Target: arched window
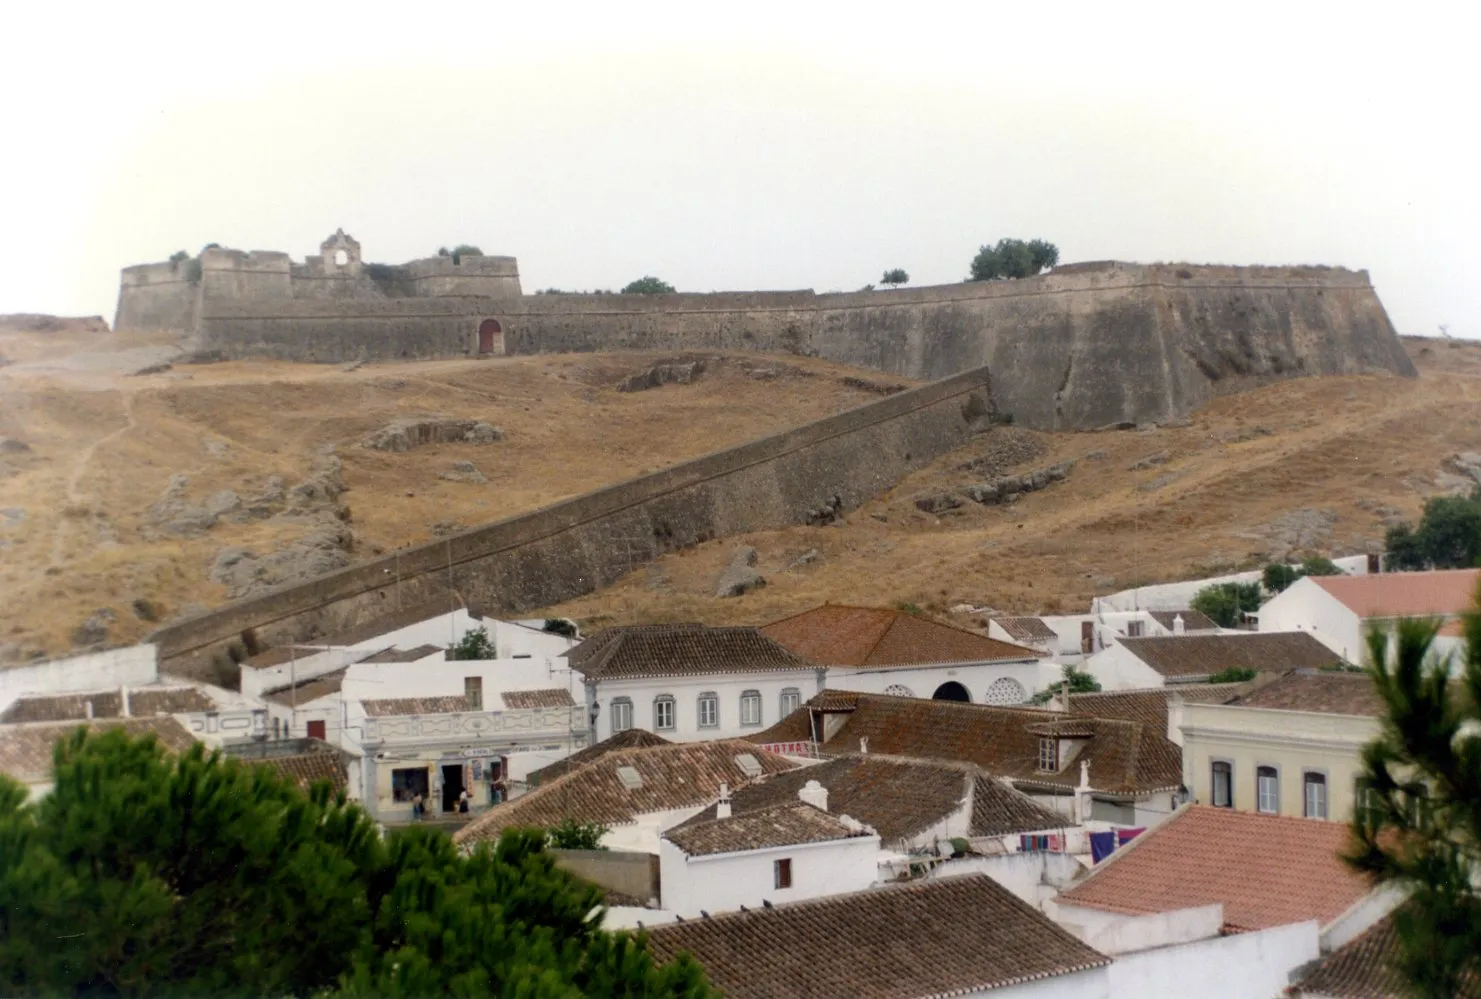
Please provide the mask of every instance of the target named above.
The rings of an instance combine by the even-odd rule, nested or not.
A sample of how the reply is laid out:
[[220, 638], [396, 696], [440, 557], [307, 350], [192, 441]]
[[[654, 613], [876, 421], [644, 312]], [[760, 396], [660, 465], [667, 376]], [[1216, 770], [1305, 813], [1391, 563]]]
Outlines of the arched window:
[[1015, 679], [1007, 677], [1001, 677], [993, 682], [987, 689], [984, 700], [986, 704], [1005, 706], [1023, 704], [1027, 699], [1027, 692], [1021, 683]]
[[894, 684], [886, 687], [884, 693], [889, 696], [908, 697], [912, 698], [916, 696], [910, 688], [902, 685]]
[[614, 698], [611, 704], [611, 726], [613, 734], [633, 728], [633, 707], [631, 699], [626, 697]]
[[800, 689], [788, 687], [782, 690], [780, 696], [780, 712], [779, 717], [784, 718], [800, 708]]
[[699, 728], [714, 728], [719, 726], [718, 706], [719, 700], [716, 692], [704, 692], [699, 695], [697, 703], [697, 723]]
[[1257, 810], [1262, 813], [1271, 814], [1279, 814], [1279, 778], [1277, 768], [1270, 766], [1259, 766], [1257, 770]]
[[1304, 815], [1309, 818], [1324, 819], [1328, 818], [1328, 806], [1326, 778], [1324, 774], [1313, 772], [1306, 772], [1303, 777], [1304, 803]]
[[675, 729], [676, 723], [675, 699], [671, 695], [663, 694], [655, 698], [653, 707], [654, 731], [667, 731]]
[[747, 690], [742, 693], [740, 700], [740, 722], [742, 726], [754, 727], [762, 725], [762, 704], [760, 691], [754, 690]]
[[1224, 761], [1214, 761], [1212, 767], [1211, 804], [1215, 807], [1232, 808], [1232, 765]]

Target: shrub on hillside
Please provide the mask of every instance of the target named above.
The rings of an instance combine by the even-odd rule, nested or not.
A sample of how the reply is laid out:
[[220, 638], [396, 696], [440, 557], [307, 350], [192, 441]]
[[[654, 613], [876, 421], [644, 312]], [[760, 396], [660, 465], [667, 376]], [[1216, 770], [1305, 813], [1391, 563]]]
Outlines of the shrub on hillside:
[[1418, 529], [1406, 523], [1390, 528], [1386, 535], [1387, 565], [1394, 570], [1410, 570], [1470, 568], [1481, 564], [1481, 486], [1466, 497], [1435, 497], [1426, 502]]
[[652, 276], [645, 276], [631, 282], [621, 290], [621, 294], [670, 294], [676, 291], [675, 287], [665, 281]]

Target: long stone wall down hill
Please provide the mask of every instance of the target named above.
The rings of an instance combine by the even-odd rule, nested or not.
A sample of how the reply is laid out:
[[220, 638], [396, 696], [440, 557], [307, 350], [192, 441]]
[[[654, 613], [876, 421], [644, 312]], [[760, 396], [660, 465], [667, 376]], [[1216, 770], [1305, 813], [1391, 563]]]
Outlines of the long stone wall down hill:
[[1041, 428], [1090, 429], [1117, 422], [1155, 422], [1181, 418], [1217, 394], [1288, 376], [1364, 373], [1415, 374], [1365, 271], [1311, 267], [1224, 267], [1105, 263], [1070, 265], [1033, 279], [840, 294], [781, 292], [661, 295], [541, 295], [510, 299], [442, 298], [373, 302], [206, 301], [202, 306], [204, 345], [233, 357], [260, 356], [329, 362], [470, 355], [483, 318], [499, 319], [509, 354], [583, 351], [727, 349], [810, 355], [908, 377], [937, 378], [985, 365], [995, 373], [997, 404], [1020, 424]]
[[162, 628], [153, 635], [165, 672], [210, 676], [212, 658], [249, 632], [259, 646], [305, 640], [365, 624], [400, 608], [457, 601], [505, 615], [528, 611], [590, 593], [664, 553], [713, 539], [829, 519], [855, 507], [988, 427], [993, 410], [988, 372], [980, 368], [893, 395], [834, 416], [437, 541], [250, 598]]

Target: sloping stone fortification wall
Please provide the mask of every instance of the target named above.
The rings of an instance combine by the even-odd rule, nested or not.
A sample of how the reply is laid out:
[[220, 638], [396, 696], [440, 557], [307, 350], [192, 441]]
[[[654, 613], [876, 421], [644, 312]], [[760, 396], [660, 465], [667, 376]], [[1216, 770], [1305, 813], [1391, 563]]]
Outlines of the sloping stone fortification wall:
[[243, 599], [154, 633], [167, 671], [209, 676], [211, 658], [249, 629], [268, 645], [306, 639], [366, 623], [397, 609], [443, 600], [473, 603], [499, 615], [528, 611], [593, 591], [667, 552], [716, 538], [810, 522], [824, 522], [898, 482], [901, 477], [962, 444], [986, 426], [993, 408], [987, 371], [976, 369], [812, 423], [457, 535], [255, 597]]
[[463, 356], [476, 352], [478, 324], [487, 317], [499, 320], [507, 353], [529, 353], [634, 349], [740, 349], [812, 355], [909, 377], [936, 378], [986, 364], [997, 374], [997, 402], [1021, 424], [1044, 428], [1092, 428], [1121, 421], [1146, 422], [1180, 418], [1218, 393], [1266, 380], [1303, 375], [1414, 371], [1365, 272], [1331, 268], [1195, 267], [1108, 263], [1065, 266], [1033, 279], [840, 294], [785, 292], [697, 295], [545, 295], [514, 298], [432, 297], [343, 302], [205, 299], [200, 316], [204, 345], [233, 357], [267, 357], [325, 362]]

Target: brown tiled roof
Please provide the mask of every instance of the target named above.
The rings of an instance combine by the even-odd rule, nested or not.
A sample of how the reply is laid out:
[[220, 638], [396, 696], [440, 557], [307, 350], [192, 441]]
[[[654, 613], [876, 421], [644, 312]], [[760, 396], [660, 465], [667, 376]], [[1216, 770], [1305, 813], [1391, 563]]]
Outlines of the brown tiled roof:
[[794, 799], [790, 801], [720, 819], [711, 817], [704, 821], [687, 823], [669, 831], [666, 837], [689, 856], [700, 856], [832, 841], [871, 835], [861, 827], [847, 824], [835, 815]]
[[1037, 660], [1041, 653], [966, 630], [893, 609], [827, 604], [765, 626], [763, 632], [800, 656], [817, 663], [834, 666], [857, 667], [934, 663]]
[[[48, 780], [52, 771], [53, 750], [56, 742], [80, 727], [76, 722], [62, 722], [22, 724], [0, 728], [0, 771], [23, 783], [36, 783]], [[102, 731], [120, 727], [134, 737], [155, 734], [164, 748], [172, 752], [180, 752], [196, 742], [193, 736], [170, 715], [141, 718], [95, 720], [85, 726], [91, 730]]]
[[361, 702], [367, 715], [373, 717], [439, 714], [473, 711], [465, 695], [448, 695], [443, 696], [373, 699], [366, 699]]
[[[1406, 999], [1415, 994], [1403, 977], [1391, 964], [1401, 952], [1394, 914], [1390, 914], [1304, 972], [1287, 992], [1290, 996], [1330, 999]], [[1472, 975], [1455, 999], [1478, 999], [1481, 995], [1481, 982]]]
[[344, 668], [301, 682], [294, 687], [281, 688], [263, 695], [265, 699], [281, 705], [303, 705], [319, 698], [340, 692], [348, 667]]
[[573, 769], [618, 750], [670, 745], [671, 741], [639, 727], [625, 730], [556, 762], [529, 773], [527, 779], [529, 786], [533, 787], [549, 783]]
[[377, 664], [414, 662], [446, 650], [441, 646], [430, 644], [423, 644], [409, 649], [391, 648], [384, 649], [358, 661], [362, 663]]
[[[840, 757], [755, 781], [732, 794], [732, 815], [738, 815], [799, 800], [798, 791], [809, 781], [815, 780], [827, 790], [829, 814], [847, 815], [874, 828], [886, 844], [899, 844], [942, 822], [971, 798], [970, 836], [993, 836], [1065, 827], [1067, 820], [972, 765], [884, 756], [872, 753]], [[680, 826], [713, 820], [715, 811], [713, 804]]]
[[272, 667], [298, 659], [304, 659], [322, 653], [324, 649], [309, 645], [286, 645], [275, 647], [244, 660], [241, 665], [254, 669]]
[[710, 982], [730, 999], [819, 999], [846, 996], [856, 999], [909, 999], [960, 995], [1102, 967], [1111, 962], [983, 874], [927, 880], [658, 926], [649, 931], [648, 948], [662, 962], [688, 951], [705, 969]]
[[1205, 677], [1233, 668], [1280, 672], [1298, 668], [1318, 668], [1339, 662], [1341, 658], [1307, 632], [1250, 632], [1227, 634], [1200, 634], [1120, 639], [1121, 645], [1152, 669], [1170, 679]]
[[691, 624], [651, 625], [610, 628], [569, 650], [566, 657], [572, 668], [592, 679], [658, 677], [805, 670], [814, 667], [756, 629], [747, 627], [709, 627]]
[[1163, 611], [1150, 611], [1149, 615], [1161, 625], [1169, 631], [1173, 630], [1175, 618], [1182, 617], [1185, 632], [1217, 631], [1219, 627], [1217, 623], [1202, 612], [1190, 609]]
[[[495, 838], [506, 828], [518, 826], [548, 828], [567, 818], [613, 825], [627, 824], [643, 814], [702, 806], [716, 799], [722, 782], [736, 789], [752, 778], [736, 757], [749, 754], [765, 774], [794, 769], [798, 764], [742, 740], [712, 741], [613, 751], [509, 802], [495, 806], [454, 835], [459, 843]], [[638, 778], [634, 787], [626, 784], [618, 772]]]
[[506, 708], [513, 710], [568, 707], [575, 707], [575, 702], [568, 689], [562, 688], [541, 689], [504, 692], [501, 696]]
[[[991, 774], [1012, 780], [1016, 784], [1068, 790], [1079, 784], [1080, 761], [1089, 761], [1091, 786], [1103, 793], [1140, 795], [1179, 787], [1182, 777], [1168, 783], [1160, 768], [1147, 769], [1138, 762], [1143, 737], [1140, 723], [1027, 708], [1012, 708], [851, 692], [853, 709], [835, 734], [819, 748], [826, 756], [859, 752], [861, 740], [867, 739], [867, 753], [972, 763]], [[1080, 726], [1094, 733], [1073, 760], [1065, 761], [1064, 769], [1055, 775], [1037, 771], [1039, 738], [1030, 727], [1055, 723]], [[808, 711], [800, 710], [752, 739], [763, 744], [811, 739]], [[820, 695], [806, 703], [811, 708], [824, 696]]]
[[[9, 723], [83, 720], [87, 718], [87, 705], [91, 703], [94, 718], [120, 717], [122, 710], [122, 697], [120, 689], [108, 691], [47, 696], [21, 697], [8, 706], [0, 717], [0, 723]], [[215, 702], [202, 691], [194, 687], [159, 688], [141, 687], [129, 689], [130, 716], [140, 717], [167, 714], [209, 711], [215, 709]]]
[[1383, 712], [1382, 702], [1371, 678], [1365, 673], [1329, 672], [1299, 670], [1282, 676], [1230, 702], [1243, 707], [1377, 717]]
[[1457, 569], [1423, 572], [1388, 573], [1351, 576], [1307, 577], [1362, 618], [1461, 614], [1470, 609], [1481, 581], [1481, 569]]
[[305, 790], [316, 781], [327, 780], [336, 792], [346, 789], [348, 782], [346, 762], [341, 754], [327, 746], [326, 751], [287, 756], [269, 757], [258, 760], [243, 761], [273, 768]]
[[1058, 896], [1058, 903], [1133, 915], [1147, 915], [1223, 902], [1226, 931], [1249, 931], [1314, 919], [1324, 928], [1370, 892], [1369, 882], [1343, 862], [1339, 854], [1348, 847], [1350, 831], [1345, 823], [1267, 815], [1192, 804], [1134, 841], [1134, 848], [1117, 852], [1080, 883]]
[[1000, 617], [991, 619], [996, 623], [1014, 639], [1023, 642], [1044, 642], [1058, 644], [1058, 634], [1040, 618], [1023, 616], [1024, 617]]

